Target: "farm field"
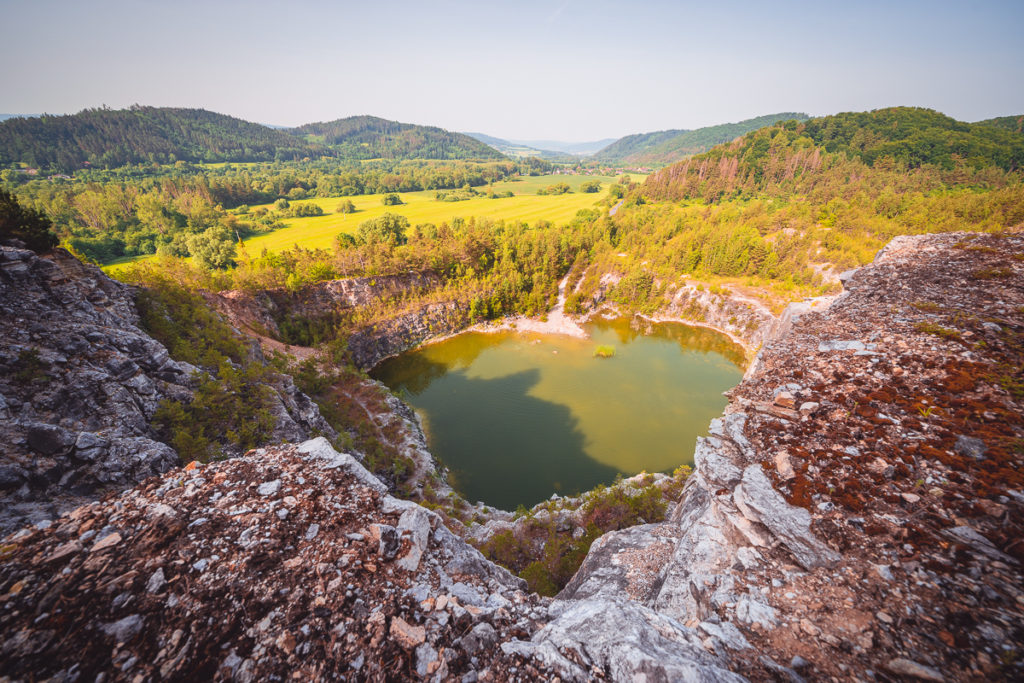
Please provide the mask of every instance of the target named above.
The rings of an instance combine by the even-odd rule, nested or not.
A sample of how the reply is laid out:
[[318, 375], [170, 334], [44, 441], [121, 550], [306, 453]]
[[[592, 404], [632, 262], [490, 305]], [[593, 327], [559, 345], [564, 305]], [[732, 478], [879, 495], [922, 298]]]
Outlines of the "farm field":
[[[614, 178], [596, 177], [603, 183], [599, 193], [580, 193], [575, 190], [582, 182], [592, 178], [584, 176], [540, 176], [514, 182], [501, 182], [494, 185], [495, 191], [512, 191], [515, 196], [497, 199], [482, 197], [456, 202], [446, 202], [435, 200], [435, 190], [400, 193], [403, 205], [383, 206], [381, 194], [348, 197], [356, 207], [356, 212], [348, 214], [334, 214], [338, 204], [346, 198], [321, 198], [292, 202], [299, 205], [311, 203], [319, 205], [328, 215], [285, 219], [286, 228], [245, 240], [246, 249], [253, 255], [265, 249], [272, 252], [291, 248], [297, 244], [305, 249], [332, 248], [336, 236], [342, 232], [355, 234], [361, 222], [388, 212], [405, 216], [413, 226], [418, 224], [450, 222], [455, 218], [487, 218], [495, 220], [512, 220], [532, 223], [543, 219], [557, 224], [571, 220], [580, 209], [591, 208], [603, 198], [605, 189]], [[573, 192], [561, 195], [537, 195], [535, 191], [558, 182], [565, 182], [575, 188]]]
[[[388, 212], [405, 216], [413, 227], [418, 224], [450, 222], [455, 218], [483, 218], [531, 223], [542, 220], [557, 224], [570, 221], [580, 209], [591, 208], [606, 196], [607, 187], [618, 178], [607, 176], [561, 175], [525, 176], [493, 184], [496, 192], [512, 191], [515, 196], [497, 199], [482, 197], [456, 202], [437, 201], [434, 190], [398, 193], [404, 204], [384, 207], [381, 194], [309, 199], [293, 201], [291, 205], [318, 204], [326, 215], [283, 219], [284, 228], [244, 240], [246, 251], [254, 256], [265, 249], [270, 252], [286, 250], [297, 245], [305, 249], [333, 248], [335, 237], [342, 232], [355, 234], [361, 222]], [[129, 264], [153, 258], [149, 256], [123, 258], [103, 268], [109, 274], [114, 275]], [[560, 195], [536, 195], [538, 190], [563, 182], [570, 186], [573, 192]], [[580, 184], [590, 180], [600, 180], [601, 187], [598, 193], [579, 193]], [[346, 199], [351, 200], [356, 209], [353, 214], [336, 214], [337, 205]], [[250, 211], [261, 207], [273, 209], [272, 203], [250, 207]], [[643, 176], [634, 174], [629, 177], [635, 182], [643, 180]], [[477, 191], [488, 192], [488, 187], [478, 187]]]

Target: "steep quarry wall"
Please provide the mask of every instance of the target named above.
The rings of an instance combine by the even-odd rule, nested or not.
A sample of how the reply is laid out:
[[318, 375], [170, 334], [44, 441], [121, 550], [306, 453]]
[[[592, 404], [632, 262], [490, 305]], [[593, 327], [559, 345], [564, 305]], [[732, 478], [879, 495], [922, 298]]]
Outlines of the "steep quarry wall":
[[[170, 359], [167, 349], [140, 329], [132, 288], [107, 278], [99, 269], [82, 263], [61, 249], [44, 258], [28, 250], [0, 246], [0, 532], [9, 531], [25, 523], [45, 523], [56, 515], [111, 490], [118, 490], [180, 464], [176, 452], [160, 441], [149, 423], [162, 399], [191, 401], [196, 367]], [[275, 426], [272, 439], [277, 442], [300, 440], [316, 433], [333, 434], [313, 403], [296, 389], [290, 378], [282, 376], [273, 390], [271, 410]]]
[[[734, 390], [725, 415], [712, 423], [711, 436], [698, 440], [693, 473], [669, 521], [608, 534], [597, 541], [575, 578], [548, 608], [553, 620], [527, 642], [502, 646], [550, 663], [568, 655], [576, 663], [559, 671], [567, 679], [586, 680], [588, 666], [618, 671], [622, 680], [637, 672], [672, 680], [694, 675], [686, 654], [670, 656], [641, 644], [648, 633], [684, 649], [694, 643], [730, 658], [730, 669], [756, 677], [826, 679], [1017, 680], [1024, 674], [1024, 573], [1021, 569], [1024, 495], [1024, 396], [1020, 393], [1024, 340], [1024, 239], [1018, 234], [1000, 237], [958, 234], [896, 239], [875, 262], [849, 278], [846, 293], [827, 310], [802, 315], [787, 335], [765, 346], [756, 371]], [[631, 645], [624, 665], [623, 634]]]
[[[282, 338], [280, 323], [289, 318], [323, 319], [348, 314], [360, 307], [385, 304], [392, 314], [372, 324], [363, 326], [348, 337], [348, 349], [354, 363], [360, 368], [369, 369], [385, 358], [412, 348], [425, 341], [457, 332], [471, 325], [468, 312], [454, 302], [443, 301], [420, 305], [404, 306], [403, 299], [430, 291], [440, 285], [440, 279], [430, 273], [410, 273], [405, 275], [353, 278], [316, 283], [295, 292], [281, 289], [256, 292], [228, 291], [209, 296], [209, 300], [238, 328], [262, 340], [273, 349], [277, 346], [265, 337]], [[289, 346], [288, 352], [302, 351]]]

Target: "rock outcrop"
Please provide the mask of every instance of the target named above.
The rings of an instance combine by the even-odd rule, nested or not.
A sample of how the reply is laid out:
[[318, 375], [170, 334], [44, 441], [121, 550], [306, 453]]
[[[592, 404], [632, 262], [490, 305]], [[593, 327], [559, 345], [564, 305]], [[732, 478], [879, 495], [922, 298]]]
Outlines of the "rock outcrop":
[[[1024, 673], [1024, 570], [1024, 471], [1024, 395], [1020, 392], [1024, 354], [1024, 237], [957, 234], [897, 239], [870, 265], [847, 279], [847, 292], [827, 310], [803, 314], [787, 335], [765, 346], [752, 375], [733, 391], [725, 416], [712, 422], [711, 435], [697, 442], [694, 472], [668, 522], [606, 534], [595, 542], [582, 568], [548, 609], [554, 618], [527, 643], [507, 646], [543, 659], [555, 644], [560, 653], [574, 652], [573, 663], [546, 658], [566, 679], [585, 679], [588, 666], [611, 666], [609, 655], [622, 633], [676, 634], [676, 652], [691, 655], [681, 643], [693, 641], [730, 658], [730, 669], [756, 677], [865, 680], [882, 676], [942, 680], [1019, 679]], [[662, 681], [686, 677], [681, 662], [660, 656], [616, 672], [622, 681], [637, 672]], [[588, 623], [608, 623], [606, 630], [583, 627], [581, 612]]]
[[[60, 513], [110, 490], [118, 490], [180, 464], [176, 452], [158, 439], [149, 422], [163, 399], [190, 401], [197, 367], [170, 359], [167, 349], [140, 329], [132, 288], [107, 278], [99, 269], [82, 263], [61, 249], [45, 257], [23, 249], [0, 246], [0, 507], [0, 533], [26, 523], [45, 523]], [[275, 442], [302, 440], [315, 433], [333, 434], [315, 404], [297, 390], [289, 378], [282, 376], [271, 397]]]
[[[764, 345], [753, 368], [696, 448], [694, 470], [667, 519], [600, 536], [572, 581], [553, 601], [528, 594], [519, 580], [492, 564], [446, 528], [442, 516], [393, 497], [354, 458], [334, 451], [325, 440], [259, 450], [209, 467], [169, 472], [107, 501], [76, 509], [48, 528], [27, 528], [0, 544], [0, 675], [14, 678], [177, 677], [360, 679], [706, 681], [773, 680], [1019, 680], [1024, 677], [1024, 391], [1024, 238], [1020, 235], [948, 234], [896, 239], [871, 265], [845, 277], [846, 291], [827, 308], [811, 308], [784, 335]], [[573, 512], [561, 509], [559, 519], [572, 532]]]
[[265, 341], [283, 339], [281, 323], [299, 318], [310, 321], [326, 320], [336, 324], [359, 307], [387, 305], [389, 315], [372, 324], [360, 325], [347, 339], [348, 349], [354, 364], [361, 369], [369, 369], [385, 358], [402, 352], [432, 338], [448, 335], [466, 328], [471, 322], [465, 307], [449, 301], [404, 306], [403, 301], [437, 288], [440, 284], [439, 278], [429, 272], [390, 276], [349, 278], [316, 283], [295, 292], [282, 289], [267, 290], [254, 294], [238, 291], [222, 292], [209, 297], [210, 302], [223, 312], [235, 326]]
[[336, 452], [324, 438], [301, 444], [256, 450], [241, 458], [163, 475], [108, 501], [78, 508], [49, 530], [24, 530], [5, 541], [0, 577], [0, 677], [93, 680], [100, 674], [117, 679], [228, 679], [250, 681], [292, 678], [307, 680], [546, 680], [554, 675], [542, 664], [502, 650], [499, 644], [530, 637], [547, 614], [545, 600], [525, 592], [525, 582], [490, 563], [446, 528], [440, 516], [415, 504], [395, 498], [351, 456]]

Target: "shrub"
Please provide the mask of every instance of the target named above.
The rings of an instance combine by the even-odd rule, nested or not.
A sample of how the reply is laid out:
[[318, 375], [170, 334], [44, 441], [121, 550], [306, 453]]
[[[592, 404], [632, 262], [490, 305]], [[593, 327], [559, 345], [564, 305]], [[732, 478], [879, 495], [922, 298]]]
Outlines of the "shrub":
[[21, 206], [13, 195], [0, 189], [0, 240], [15, 239], [22, 241], [28, 248], [36, 252], [43, 252], [48, 251], [57, 245], [59, 240], [51, 230], [52, 224], [48, 218], [42, 213], [33, 209]]
[[386, 206], [398, 205], [402, 205], [404, 203], [400, 197], [397, 193], [388, 193], [383, 196], [382, 200], [382, 204]]
[[615, 356], [615, 347], [611, 345], [598, 345], [595, 349], [593, 355], [594, 357], [603, 358], [611, 358]]

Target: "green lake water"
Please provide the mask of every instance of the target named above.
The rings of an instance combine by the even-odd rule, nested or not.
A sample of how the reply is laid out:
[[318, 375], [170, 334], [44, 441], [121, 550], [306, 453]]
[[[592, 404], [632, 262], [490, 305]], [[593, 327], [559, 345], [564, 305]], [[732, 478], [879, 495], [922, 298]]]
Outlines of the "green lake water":
[[[710, 420], [720, 414], [727, 402], [722, 392], [736, 385], [742, 377], [743, 351], [725, 336], [709, 330], [672, 323], [651, 324], [638, 320], [619, 319], [588, 324], [589, 339], [509, 332], [461, 334], [384, 361], [370, 372], [414, 407], [422, 419], [432, 452], [453, 472], [453, 484], [468, 499], [511, 511], [521, 504], [529, 507], [557, 493], [569, 495], [643, 471], [670, 471], [682, 464], [691, 464], [696, 437], [705, 434]], [[598, 344], [615, 346], [614, 358], [596, 358], [593, 353]]]

